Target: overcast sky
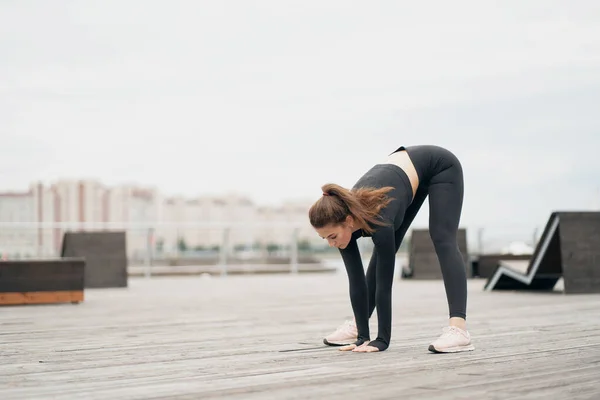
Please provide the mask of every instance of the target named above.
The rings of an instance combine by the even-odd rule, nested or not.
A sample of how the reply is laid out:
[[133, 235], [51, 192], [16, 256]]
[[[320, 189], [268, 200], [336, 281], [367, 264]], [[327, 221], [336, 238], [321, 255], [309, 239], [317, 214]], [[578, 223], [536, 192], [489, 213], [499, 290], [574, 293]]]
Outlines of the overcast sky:
[[[237, 191], [264, 205], [297, 198], [317, 199], [322, 184], [332, 181], [350, 187], [360, 175], [400, 145], [435, 144], [448, 147], [462, 159], [466, 184], [464, 225], [543, 225], [552, 209], [589, 209], [600, 204], [600, 7], [596, 1], [519, 0], [498, 2], [486, 1], [253, 1], [150, 1], [146, 0], [50, 1], [5, 0], [0, 2], [0, 190], [22, 190], [35, 180], [51, 181], [60, 178], [95, 178], [108, 185], [130, 182], [159, 188], [163, 193], [189, 196]], [[426, 207], [415, 223], [427, 223]]]

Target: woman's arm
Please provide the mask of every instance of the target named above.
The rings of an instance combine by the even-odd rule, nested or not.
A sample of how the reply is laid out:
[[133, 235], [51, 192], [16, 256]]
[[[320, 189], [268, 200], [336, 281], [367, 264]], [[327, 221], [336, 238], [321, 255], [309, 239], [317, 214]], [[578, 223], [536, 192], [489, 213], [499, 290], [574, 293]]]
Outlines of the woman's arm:
[[352, 307], [356, 322], [358, 334], [358, 339], [356, 345], [360, 345], [364, 342], [370, 340], [369, 323], [368, 291], [361, 257], [356, 238], [353, 237], [348, 244], [345, 249], [339, 249], [341, 255], [348, 275], [349, 283], [349, 291]]
[[396, 252], [395, 233], [393, 226], [385, 226], [377, 229], [373, 236], [373, 240], [377, 254], [376, 277], [376, 287], [375, 298], [378, 321], [378, 331], [377, 338], [373, 341], [369, 343], [369, 346], [376, 347], [381, 351], [385, 350], [389, 346], [391, 335], [392, 313], [392, 289], [394, 274]]

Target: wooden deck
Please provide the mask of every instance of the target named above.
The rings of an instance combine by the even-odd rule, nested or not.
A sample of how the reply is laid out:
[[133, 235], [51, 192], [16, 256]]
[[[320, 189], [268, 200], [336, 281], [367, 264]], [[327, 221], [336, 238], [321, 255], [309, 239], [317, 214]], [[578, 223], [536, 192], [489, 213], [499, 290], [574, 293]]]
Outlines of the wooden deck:
[[430, 354], [426, 346], [439, 334], [446, 321], [446, 300], [441, 281], [396, 281], [394, 288], [393, 344], [386, 352], [366, 354], [344, 352], [322, 345], [322, 337], [351, 315], [346, 277], [342, 273], [259, 276], [132, 278], [127, 289], [86, 289], [84, 303], [73, 304], [0, 307], [0, 399], [308, 399], [600, 399], [600, 295], [573, 295], [529, 293], [482, 292], [484, 281], [469, 281], [469, 320], [476, 351], [462, 354]]

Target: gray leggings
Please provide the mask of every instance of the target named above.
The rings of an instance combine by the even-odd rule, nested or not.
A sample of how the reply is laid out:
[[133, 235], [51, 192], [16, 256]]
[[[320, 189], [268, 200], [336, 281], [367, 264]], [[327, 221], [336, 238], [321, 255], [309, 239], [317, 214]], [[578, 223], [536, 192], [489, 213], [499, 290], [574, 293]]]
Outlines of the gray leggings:
[[[406, 149], [416, 167], [420, 177], [419, 187], [412, 202], [406, 211], [401, 225], [396, 231], [395, 236], [396, 250], [397, 252], [407, 231], [425, 200], [429, 195], [429, 230], [441, 268], [449, 309], [449, 316], [466, 318], [467, 290], [467, 283], [465, 263], [458, 246], [457, 235], [462, 208], [464, 191], [463, 174], [462, 167], [458, 159], [451, 153], [441, 148], [432, 146], [416, 146], [413, 151], [410, 146]], [[373, 252], [366, 273], [369, 301], [369, 317], [375, 309], [377, 253]], [[436, 169], [431, 176], [427, 176], [425, 165], [435, 165]]]

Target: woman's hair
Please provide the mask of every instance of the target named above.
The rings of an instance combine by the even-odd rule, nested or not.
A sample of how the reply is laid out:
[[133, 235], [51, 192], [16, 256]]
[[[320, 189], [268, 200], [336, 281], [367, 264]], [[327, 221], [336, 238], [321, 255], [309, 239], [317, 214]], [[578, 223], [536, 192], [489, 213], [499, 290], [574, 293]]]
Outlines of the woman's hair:
[[352, 216], [363, 230], [371, 233], [375, 230], [368, 224], [385, 225], [379, 218], [379, 211], [388, 204], [392, 200], [386, 195], [393, 187], [371, 188], [360, 188], [349, 190], [338, 185], [329, 183], [322, 186], [323, 196], [312, 205], [309, 210], [309, 218], [311, 225], [315, 228], [321, 228], [330, 224], [337, 225], [343, 223], [348, 215]]

